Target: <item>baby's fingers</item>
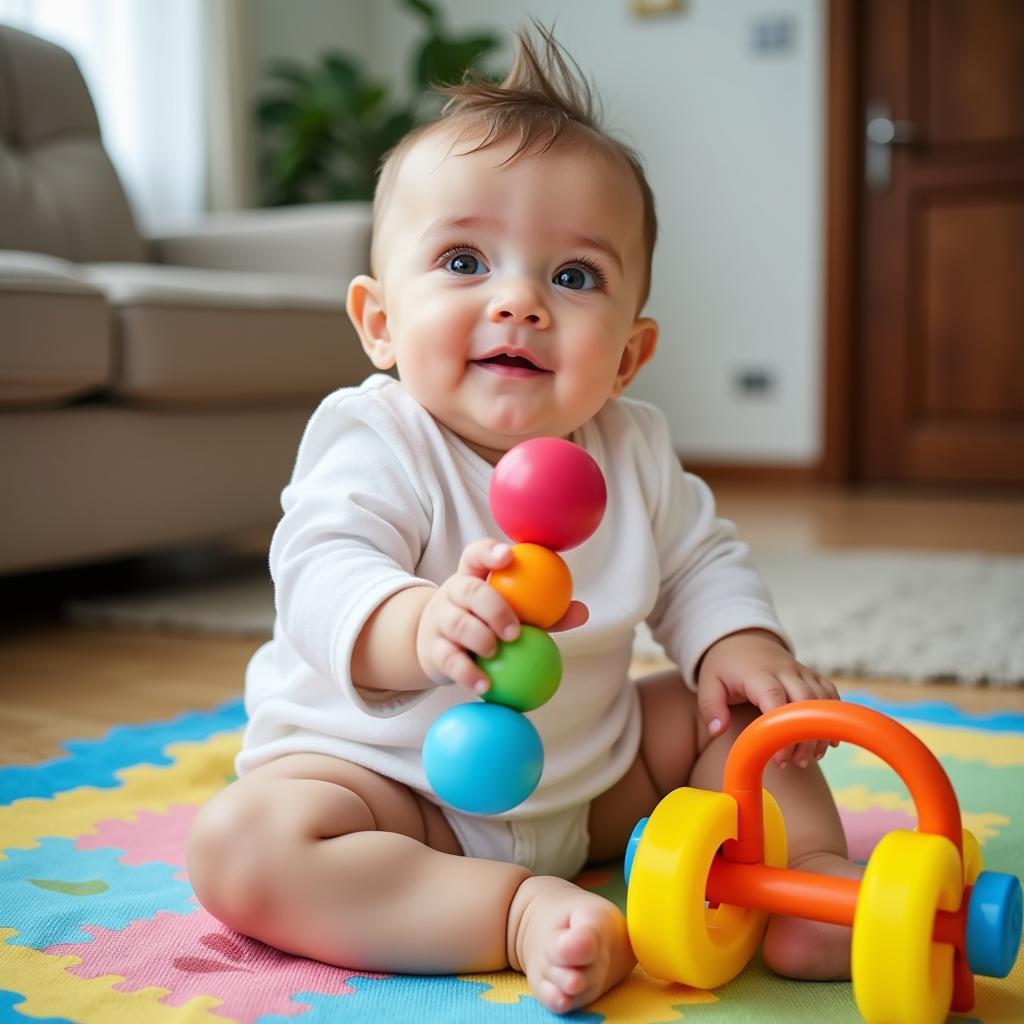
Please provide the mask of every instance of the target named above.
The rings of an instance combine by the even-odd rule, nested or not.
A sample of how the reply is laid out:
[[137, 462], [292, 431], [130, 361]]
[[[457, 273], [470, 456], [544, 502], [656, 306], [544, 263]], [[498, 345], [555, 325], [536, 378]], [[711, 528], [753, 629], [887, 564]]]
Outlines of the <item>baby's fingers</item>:
[[585, 624], [589, 618], [589, 610], [586, 605], [581, 602], [573, 600], [564, 616], [548, 628], [548, 632], [557, 632], [579, 627]]
[[457, 604], [449, 604], [440, 611], [438, 618], [439, 632], [443, 638], [469, 653], [485, 658], [491, 658], [497, 651], [497, 638], [490, 626], [471, 612]]
[[458, 567], [457, 572], [483, 579], [494, 569], [505, 567], [512, 560], [512, 546], [490, 538], [485, 538], [471, 543], [463, 550]]
[[[795, 702], [813, 699], [819, 696], [813, 683], [813, 674], [798, 665], [793, 669], [779, 672], [779, 679], [786, 692], [790, 702]], [[793, 763], [802, 768], [807, 767], [815, 757], [818, 744], [817, 739], [808, 739], [795, 744], [789, 751], [789, 756]]]
[[[810, 684], [816, 698], [828, 700], [842, 700], [834, 683], [827, 677], [806, 669], [803, 674]], [[830, 746], [837, 746], [839, 741], [823, 739], [817, 743], [814, 756], [818, 761], [824, 756]]]
[[431, 659], [440, 677], [433, 680], [439, 684], [454, 683], [463, 686], [477, 694], [485, 692], [489, 685], [489, 681], [482, 671], [464, 649], [442, 636], [437, 636], [431, 648]]
[[477, 628], [471, 624], [459, 624], [452, 610], [442, 623], [442, 628], [452, 639], [482, 656], [489, 657], [495, 653], [495, 637], [510, 641], [519, 636], [519, 620], [505, 598], [494, 588], [479, 578], [469, 575], [457, 575], [446, 582], [445, 587], [451, 602], [450, 608], [475, 618], [487, 631], [490, 643], [484, 639]]
[[[779, 679], [771, 672], [762, 672], [751, 675], [744, 685], [744, 694], [749, 702], [764, 714], [788, 703], [788, 696]], [[784, 766], [793, 751], [789, 746], [775, 753], [773, 759], [780, 767]]]

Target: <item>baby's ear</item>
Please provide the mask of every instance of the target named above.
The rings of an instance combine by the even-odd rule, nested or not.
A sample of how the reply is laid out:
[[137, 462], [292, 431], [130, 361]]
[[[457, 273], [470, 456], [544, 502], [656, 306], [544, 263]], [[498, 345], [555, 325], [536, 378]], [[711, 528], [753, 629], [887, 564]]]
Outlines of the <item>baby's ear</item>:
[[656, 349], [660, 329], [656, 320], [644, 316], [635, 321], [623, 352], [611, 397], [616, 398], [624, 392], [642, 366], [650, 360]]
[[363, 348], [375, 367], [381, 370], [389, 370], [395, 363], [380, 284], [377, 280], [366, 275], [359, 275], [353, 279], [349, 286], [346, 306], [348, 314], [359, 336]]

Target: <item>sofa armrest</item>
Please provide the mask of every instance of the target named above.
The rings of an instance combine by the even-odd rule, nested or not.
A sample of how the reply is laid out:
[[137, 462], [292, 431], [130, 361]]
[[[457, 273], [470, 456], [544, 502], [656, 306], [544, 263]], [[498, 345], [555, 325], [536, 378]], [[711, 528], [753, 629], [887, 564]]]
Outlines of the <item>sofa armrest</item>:
[[152, 260], [159, 263], [227, 270], [329, 275], [347, 282], [358, 273], [368, 273], [372, 204], [360, 202], [340, 202], [253, 210], [210, 216], [186, 230], [165, 232], [148, 238]]

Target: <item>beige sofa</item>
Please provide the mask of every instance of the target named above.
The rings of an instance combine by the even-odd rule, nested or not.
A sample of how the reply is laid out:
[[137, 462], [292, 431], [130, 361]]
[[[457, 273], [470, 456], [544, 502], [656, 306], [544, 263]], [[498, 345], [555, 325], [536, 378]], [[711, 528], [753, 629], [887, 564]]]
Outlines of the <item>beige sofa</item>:
[[0, 24], [0, 575], [110, 559], [233, 534], [277, 521], [280, 490], [289, 473], [303, 425], [320, 396], [339, 386], [358, 383], [370, 370], [344, 312], [344, 287], [368, 262], [370, 214], [367, 204], [338, 204], [241, 213], [208, 219], [191, 231], [143, 238], [101, 140], [92, 101], [72, 56], [55, 45]]

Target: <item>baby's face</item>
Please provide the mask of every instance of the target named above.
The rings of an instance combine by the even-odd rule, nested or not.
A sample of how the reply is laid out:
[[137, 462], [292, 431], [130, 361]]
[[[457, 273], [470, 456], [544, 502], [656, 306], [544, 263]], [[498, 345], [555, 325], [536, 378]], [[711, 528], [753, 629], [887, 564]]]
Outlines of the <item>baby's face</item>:
[[[428, 135], [405, 156], [378, 229], [378, 279], [356, 279], [350, 291], [350, 310], [369, 354], [379, 369], [396, 364], [402, 384], [439, 420], [492, 462], [514, 444], [538, 435], [565, 436], [592, 417], [610, 397], [617, 396], [653, 350], [658, 329], [652, 320], [636, 318], [645, 272], [642, 195], [629, 166], [571, 143], [539, 155], [521, 156], [502, 166], [512, 147], [504, 144], [476, 153], [448, 152], [451, 142], [445, 133]], [[355, 296], [361, 286], [369, 295]]]

